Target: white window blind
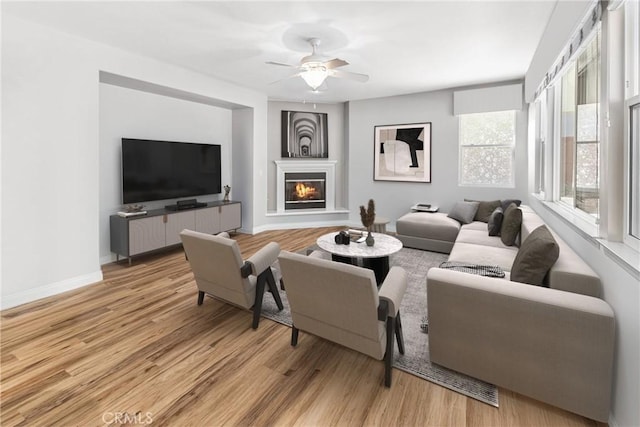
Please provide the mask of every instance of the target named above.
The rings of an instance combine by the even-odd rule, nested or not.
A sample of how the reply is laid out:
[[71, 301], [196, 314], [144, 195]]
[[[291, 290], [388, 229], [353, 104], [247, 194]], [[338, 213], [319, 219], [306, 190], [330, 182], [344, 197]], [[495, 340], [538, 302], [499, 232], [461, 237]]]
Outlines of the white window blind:
[[453, 103], [454, 115], [494, 112], [499, 111], [522, 110], [523, 102], [523, 87], [521, 83], [515, 84], [491, 87], [458, 91], [454, 92], [453, 97]]

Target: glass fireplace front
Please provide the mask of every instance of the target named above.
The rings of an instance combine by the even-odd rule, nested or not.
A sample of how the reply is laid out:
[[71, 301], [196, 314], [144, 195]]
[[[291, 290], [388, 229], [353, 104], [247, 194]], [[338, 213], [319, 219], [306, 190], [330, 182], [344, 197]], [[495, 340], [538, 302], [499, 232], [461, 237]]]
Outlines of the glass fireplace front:
[[326, 208], [326, 203], [325, 197], [326, 175], [324, 172], [310, 173], [303, 173], [298, 172], [294, 173], [285, 173], [285, 210], [296, 209], [309, 209]]

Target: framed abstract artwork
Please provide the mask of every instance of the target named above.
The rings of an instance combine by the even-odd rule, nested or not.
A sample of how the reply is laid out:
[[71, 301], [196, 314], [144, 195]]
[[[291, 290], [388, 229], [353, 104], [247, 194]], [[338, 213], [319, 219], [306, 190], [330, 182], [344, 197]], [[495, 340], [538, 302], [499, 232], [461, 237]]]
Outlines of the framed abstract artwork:
[[281, 158], [328, 158], [328, 124], [327, 113], [282, 111], [282, 131]]
[[374, 126], [374, 180], [431, 183], [431, 122], [421, 123], [378, 126]]

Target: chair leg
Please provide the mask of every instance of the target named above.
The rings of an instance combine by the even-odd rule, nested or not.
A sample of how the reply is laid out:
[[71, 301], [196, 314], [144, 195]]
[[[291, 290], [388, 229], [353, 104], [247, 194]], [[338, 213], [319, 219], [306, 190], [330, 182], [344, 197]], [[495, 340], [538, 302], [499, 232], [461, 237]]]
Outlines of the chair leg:
[[204, 300], [205, 292], [201, 291], [198, 291], [198, 298], [197, 303], [198, 305], [202, 305]]
[[395, 318], [389, 316], [386, 321], [386, 340], [385, 363], [385, 386], [390, 388], [391, 384], [392, 365], [394, 352], [394, 342], [395, 322]]
[[280, 296], [277, 287], [271, 268], [268, 268], [265, 272], [261, 273], [266, 275], [266, 279], [269, 289], [269, 290], [273, 297], [276, 303], [279, 310], [283, 310], [283, 304]]
[[399, 310], [396, 317], [395, 326], [395, 334], [400, 354], [405, 354], [405, 350], [404, 343], [402, 328], [400, 313], [400, 311]]
[[298, 336], [299, 330], [294, 326], [292, 326], [291, 342], [291, 346], [296, 346], [298, 341]]
[[253, 317], [252, 328], [257, 329], [259, 322], [260, 317], [263, 298], [265, 290], [265, 286], [266, 278], [262, 273], [257, 279], [255, 300], [253, 308]]

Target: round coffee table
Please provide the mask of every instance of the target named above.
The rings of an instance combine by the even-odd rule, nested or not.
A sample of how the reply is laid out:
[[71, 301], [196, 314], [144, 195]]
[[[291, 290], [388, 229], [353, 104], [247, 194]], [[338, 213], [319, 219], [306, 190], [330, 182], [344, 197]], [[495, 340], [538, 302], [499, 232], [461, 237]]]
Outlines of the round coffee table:
[[344, 262], [349, 264], [358, 265], [358, 259], [362, 259], [363, 266], [372, 269], [375, 274], [378, 287], [382, 284], [389, 270], [389, 255], [398, 252], [403, 246], [401, 241], [394, 237], [386, 234], [376, 233], [372, 233], [376, 243], [372, 247], [367, 246], [365, 242], [360, 243], [352, 242], [348, 245], [336, 244], [334, 238], [337, 233], [333, 232], [320, 236], [317, 240], [317, 245], [322, 249], [330, 253], [334, 261]]

